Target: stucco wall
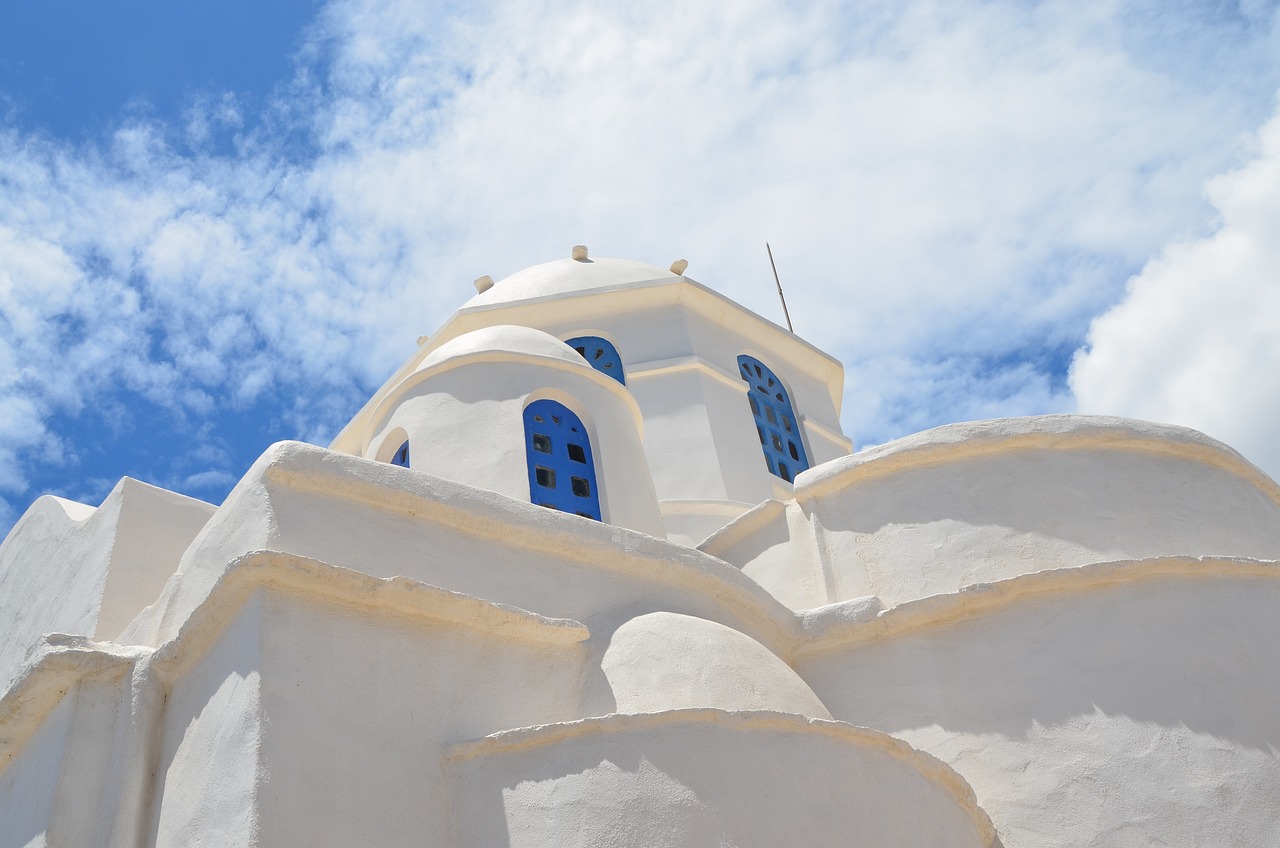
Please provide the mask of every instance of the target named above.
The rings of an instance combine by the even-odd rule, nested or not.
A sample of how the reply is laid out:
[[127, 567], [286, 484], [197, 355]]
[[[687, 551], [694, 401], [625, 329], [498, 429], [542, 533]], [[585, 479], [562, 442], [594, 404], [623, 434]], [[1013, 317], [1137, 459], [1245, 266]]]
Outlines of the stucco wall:
[[267, 451], [232, 494], [185, 556], [180, 572], [170, 581], [156, 606], [126, 634], [134, 644], [158, 645], [172, 638], [236, 558], [255, 550], [285, 550], [379, 577], [403, 576], [550, 616], [580, 619], [608, 609], [637, 605], [636, 613], [661, 608], [717, 621], [743, 631], [770, 647], [777, 647], [790, 620], [784, 608], [737, 570], [716, 559], [640, 533], [544, 509], [421, 473], [296, 443], [282, 443]]
[[[1174, 555], [1239, 556], [1280, 559], [1280, 488], [1232, 450], [1194, 431], [1122, 419], [1075, 416], [1046, 416], [945, 426], [815, 468], [798, 478], [794, 505], [746, 514], [701, 547], [731, 562], [797, 609], [866, 595], [877, 595], [886, 606], [1024, 573], [1100, 561]], [[813, 560], [819, 563], [821, 583], [813, 579]]]
[[[970, 782], [1008, 847], [1193, 845], [1272, 846], [1280, 834], [1280, 708], [1280, 616], [1280, 567], [1209, 561], [1187, 566], [1183, 575], [1143, 574], [1144, 564], [1014, 579], [1003, 602], [979, 611], [954, 610], [931, 625], [928, 601], [907, 629], [801, 658], [796, 666], [837, 719], [889, 732], [947, 761]], [[1047, 584], [1021, 598], [1013, 591], [1021, 581]]]
[[39, 498], [15, 525], [0, 548], [0, 685], [9, 681], [30, 649], [45, 634], [55, 632], [114, 639], [144, 607], [155, 601], [188, 545], [215, 511], [211, 505], [124, 477], [97, 508], [49, 496]]
[[480, 848], [607, 845], [664, 848], [721, 845], [768, 848], [781, 845], [988, 846], [992, 837], [986, 818], [966, 799], [967, 789], [909, 751], [851, 727], [812, 724], [787, 716], [765, 713], [727, 713], [708, 710], [610, 718], [511, 734], [454, 751], [457, 845]]
[[544, 397], [564, 404], [578, 415], [589, 433], [604, 521], [661, 536], [664, 532], [649, 471], [642, 452], [639, 413], [620, 388], [613, 387], [583, 363], [580, 369], [557, 368], [536, 362], [478, 362], [463, 363], [446, 371], [429, 374], [401, 395], [378, 425], [370, 441], [369, 457], [386, 455], [383, 443], [388, 433], [404, 430], [410, 443], [412, 468], [526, 501], [530, 499], [523, 410], [531, 402]]
[[260, 841], [264, 845], [338, 845], [416, 846], [448, 844], [449, 794], [442, 767], [443, 746], [510, 727], [576, 718], [585, 651], [580, 645], [539, 643], [481, 627], [461, 627], [399, 615], [379, 615], [271, 591], [264, 596], [262, 703], [264, 721], [262, 757], [270, 766], [261, 795]]
[[258, 844], [260, 793], [268, 769], [260, 753], [264, 726], [262, 706], [262, 602], [259, 594], [242, 607], [206, 652], [187, 665], [169, 689], [159, 733], [160, 745], [150, 799], [151, 823], [149, 845], [155, 848], [187, 848]]

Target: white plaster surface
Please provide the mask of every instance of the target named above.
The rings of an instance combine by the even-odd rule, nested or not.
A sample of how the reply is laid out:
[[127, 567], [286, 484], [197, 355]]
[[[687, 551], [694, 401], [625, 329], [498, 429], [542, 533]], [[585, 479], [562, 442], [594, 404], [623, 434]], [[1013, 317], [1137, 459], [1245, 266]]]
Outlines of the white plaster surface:
[[661, 536], [664, 532], [648, 467], [641, 448], [642, 416], [632, 397], [615, 380], [592, 369], [574, 350], [548, 334], [525, 327], [497, 326], [460, 336], [434, 351], [410, 377], [389, 394], [373, 419], [366, 456], [381, 458], [409, 439], [412, 470], [423, 471], [523, 501], [530, 499], [523, 411], [532, 401], [545, 398], [562, 403], [578, 415], [589, 434], [603, 518], [606, 522]]
[[[738, 373], [737, 356], [746, 352], [769, 365], [788, 388], [811, 463], [820, 463], [849, 453], [852, 445], [840, 430], [839, 407], [843, 394], [843, 370], [840, 363], [782, 328], [754, 314], [688, 278], [657, 267], [626, 260], [594, 258], [588, 262], [564, 259], [523, 270], [470, 299], [383, 387], [330, 446], [351, 454], [382, 455], [368, 448], [384, 427], [386, 400], [399, 394], [417, 371], [438, 367], [439, 357], [453, 357], [463, 344], [468, 351], [513, 351], [521, 346], [504, 324], [535, 328], [560, 339], [592, 334], [609, 339], [617, 347], [627, 378], [626, 392], [636, 400], [643, 416], [644, 452], [659, 501], [755, 503], [770, 497], [790, 497], [791, 485], [768, 473], [745, 395], [748, 388]], [[721, 514], [709, 508], [698, 515], [684, 514], [666, 528], [673, 539], [697, 542], [725, 523]], [[436, 422], [433, 445], [462, 445], [480, 426], [473, 422], [450, 431], [451, 413], [435, 407], [417, 419]], [[474, 458], [470, 448], [453, 451]], [[468, 478], [436, 470], [454, 480]], [[542, 344], [539, 354], [556, 355]], [[593, 416], [596, 406], [583, 402]]]
[[49, 496], [40, 497], [16, 524], [0, 547], [0, 652], [0, 684], [9, 681], [27, 653], [45, 633], [62, 632], [108, 639], [118, 636], [128, 622], [157, 598], [165, 582], [177, 567], [180, 556], [215, 510], [211, 505], [124, 477], [97, 508]]
[[265, 602], [262, 757], [271, 766], [262, 797], [260, 838], [263, 844], [416, 846], [442, 844], [450, 811], [441, 757], [444, 744], [526, 724], [576, 718], [586, 650], [578, 644], [560, 645], [517, 640], [479, 628], [450, 627], [404, 617], [355, 614], [340, 606], [270, 593]]
[[[1275, 845], [1280, 835], [1280, 684], [1275, 653], [1280, 640], [1280, 566], [1249, 568], [1209, 562], [1198, 573], [1141, 577], [1142, 568], [1108, 570], [1111, 579], [1027, 595], [976, 614], [947, 615], [933, 627], [922, 621], [891, 636], [834, 647], [799, 660], [798, 669], [838, 719], [891, 733], [944, 759], [969, 781], [1007, 846]], [[1123, 579], [1125, 570], [1137, 570], [1136, 579]]]
[[488, 848], [531, 846], [629, 846], [652, 848], [683, 846], [731, 846], [745, 848], [785, 845], [988, 846], [993, 838], [987, 819], [973, 807], [966, 788], [903, 746], [883, 745], [884, 739], [840, 725], [817, 725], [775, 714], [735, 714], [710, 710], [612, 718], [518, 734], [510, 745], [482, 744], [455, 754], [458, 845]]
[[262, 735], [265, 731], [262, 707], [262, 603], [257, 596], [238, 613], [208, 652], [199, 658], [170, 688], [160, 731], [161, 746], [155, 768], [155, 794], [150, 803], [152, 814], [149, 843], [157, 848], [177, 848], [258, 844], [261, 794], [270, 771], [261, 754]]
[[[701, 547], [732, 562], [797, 608], [873, 594], [889, 605], [1024, 573], [1106, 560], [1181, 555], [1280, 557], [1280, 488], [1231, 450], [1193, 431], [1122, 419], [1076, 416], [1045, 416], [942, 427], [813, 469], [797, 479], [795, 506], [766, 516], [744, 516]], [[822, 585], [812, 579], [814, 560], [820, 564]]]
[[750, 637], [723, 625], [689, 616], [666, 612], [654, 612], [627, 620], [610, 635], [600, 665], [614, 700], [614, 712], [639, 713], [696, 708], [714, 708], [724, 710], [767, 710], [821, 718], [832, 717], [816, 696], [785, 662]]
[[173, 637], [235, 559], [255, 550], [277, 550], [302, 555], [378, 577], [402, 576], [553, 617], [582, 620], [605, 610], [637, 605], [693, 615], [729, 625], [773, 648], [793, 624], [784, 607], [736, 569], [712, 557], [639, 533], [552, 511], [434, 477], [297, 443], [281, 443], [268, 451], [241, 482], [184, 557], [180, 572], [171, 580], [157, 604], [124, 635], [129, 642], [159, 646]]

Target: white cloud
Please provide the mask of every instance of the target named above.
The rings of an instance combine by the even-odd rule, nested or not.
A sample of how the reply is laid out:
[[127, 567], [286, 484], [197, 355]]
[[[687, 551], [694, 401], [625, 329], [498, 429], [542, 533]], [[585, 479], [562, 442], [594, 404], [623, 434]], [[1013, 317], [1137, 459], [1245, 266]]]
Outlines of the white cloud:
[[1211, 181], [1207, 193], [1220, 215], [1220, 226], [1211, 236], [1172, 244], [1129, 282], [1126, 299], [1093, 322], [1088, 337], [1089, 347], [1076, 357], [1070, 377], [1081, 411], [1124, 415], [1186, 425], [1229, 443], [1276, 477], [1280, 477], [1280, 439], [1276, 439], [1280, 407], [1280, 111], [1258, 134], [1258, 156], [1248, 165]]
[[[1274, 9], [1251, 6], [1254, 22], [1210, 17], [1198, 7], [1126, 6], [1106, 2], [789, 4], [752, 0], [730, 4], [658, 2], [596, 8], [565, 2], [442, 5], [344, 0], [328, 5], [311, 31], [297, 74], [267, 111], [253, 115], [231, 94], [204, 94], [173, 124], [127, 119], [101, 144], [70, 144], [0, 129], [0, 324], [0, 362], [15, 361], [20, 378], [0, 378], [0, 405], [14, 433], [37, 434], [58, 414], [122, 387], [191, 419], [272, 397], [295, 434], [322, 442], [415, 344], [468, 296], [469, 280], [565, 255], [572, 244], [661, 264], [684, 256], [692, 275], [770, 317], [780, 318], [762, 242], [772, 240], [798, 331], [851, 364], [845, 422], [861, 443], [960, 418], [1045, 411], [1071, 405], [1054, 352], [1075, 347], [1092, 317], [1115, 302], [1122, 281], [1174, 235], [1199, 232], [1211, 210], [1200, 194], [1205, 179], [1240, 162], [1239, 139], [1263, 119], [1280, 78]], [[19, 490], [36, 444], [27, 436], [0, 435], [0, 472]], [[174, 479], [195, 479], [205, 468], [171, 469]]]

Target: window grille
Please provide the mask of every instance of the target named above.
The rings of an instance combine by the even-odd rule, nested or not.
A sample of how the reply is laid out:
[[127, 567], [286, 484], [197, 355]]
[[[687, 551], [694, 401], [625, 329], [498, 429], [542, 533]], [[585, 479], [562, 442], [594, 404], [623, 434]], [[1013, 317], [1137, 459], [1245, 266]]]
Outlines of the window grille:
[[789, 482], [799, 473], [810, 467], [799, 431], [799, 425], [786, 391], [781, 382], [769, 368], [753, 357], [742, 355], [738, 357], [740, 373], [749, 386], [748, 399], [768, 469], [773, 474]]
[[614, 378], [620, 383], [625, 385], [625, 377], [620, 357], [614, 345], [602, 338], [591, 336], [585, 336], [566, 340], [566, 344], [573, 348], [595, 369]]
[[524, 426], [526, 437], [526, 451], [531, 501], [535, 504], [597, 520], [602, 520], [598, 487], [589, 437], [580, 419], [563, 405], [553, 400], [543, 399], [529, 404], [524, 411]]

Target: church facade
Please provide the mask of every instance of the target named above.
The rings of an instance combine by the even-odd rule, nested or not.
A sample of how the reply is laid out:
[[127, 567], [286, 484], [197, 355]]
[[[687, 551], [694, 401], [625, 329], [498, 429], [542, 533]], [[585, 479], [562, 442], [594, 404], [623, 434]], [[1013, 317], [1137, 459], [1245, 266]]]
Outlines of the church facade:
[[683, 260], [668, 268], [593, 257], [579, 246], [570, 257], [476, 284], [476, 293], [393, 374], [326, 449], [289, 441], [270, 446], [218, 507], [125, 478], [97, 508], [47, 496], [35, 502], [0, 546], [0, 768], [0, 848], [40, 846], [645, 846], [1275, 846], [1280, 830], [1280, 487], [1230, 448], [1189, 429], [1123, 419], [1060, 415], [953, 424], [856, 453], [839, 425], [844, 373], [837, 359], [686, 276]]

